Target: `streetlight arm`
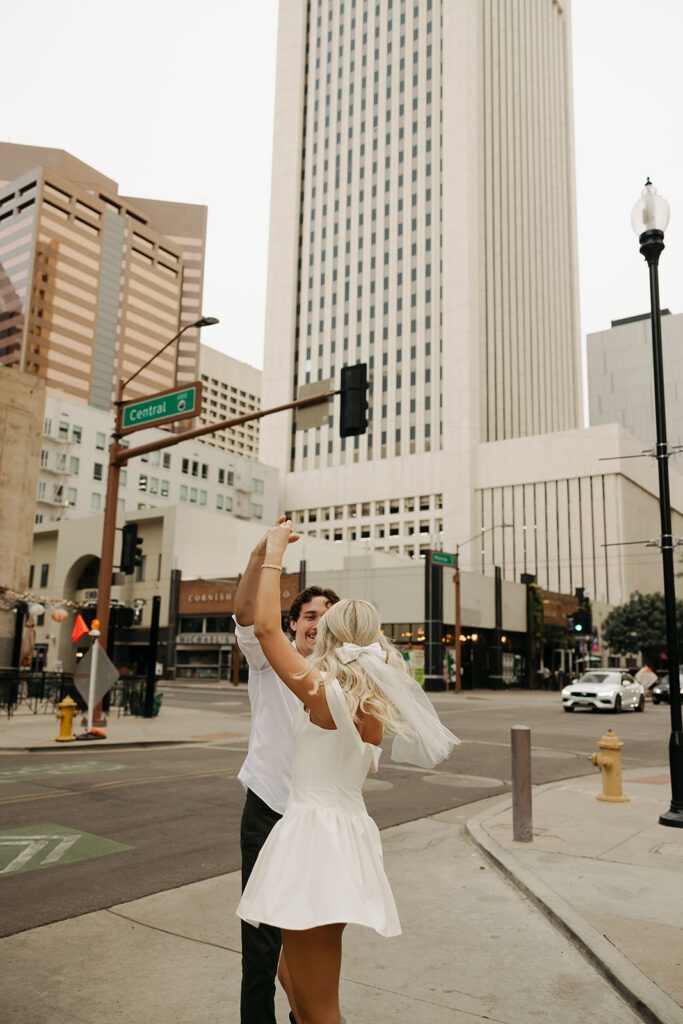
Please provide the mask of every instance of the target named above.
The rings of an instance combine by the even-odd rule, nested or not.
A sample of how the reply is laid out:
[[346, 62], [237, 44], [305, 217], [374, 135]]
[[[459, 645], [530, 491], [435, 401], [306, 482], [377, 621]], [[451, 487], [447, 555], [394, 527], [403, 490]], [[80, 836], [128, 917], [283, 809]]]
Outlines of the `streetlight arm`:
[[191, 328], [198, 328], [215, 324], [219, 322], [216, 318], [210, 317], [201, 317], [199, 320], [185, 325], [160, 349], [155, 353], [126, 380], [121, 383], [119, 391], [119, 401], [126, 386], [137, 376], [154, 360], [160, 355], [182, 335], [187, 330]]
[[137, 376], [155, 359], [160, 355], [171, 345], [188, 329], [194, 326], [194, 324], [189, 324], [184, 327], [175, 335], [159, 350], [155, 353], [126, 380], [120, 385], [120, 394], [122, 394], [126, 386]]

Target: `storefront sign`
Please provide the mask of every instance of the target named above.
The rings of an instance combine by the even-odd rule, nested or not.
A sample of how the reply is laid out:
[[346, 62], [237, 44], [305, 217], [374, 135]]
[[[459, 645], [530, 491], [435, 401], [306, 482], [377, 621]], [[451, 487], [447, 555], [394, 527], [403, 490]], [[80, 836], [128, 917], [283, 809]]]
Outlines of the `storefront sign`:
[[579, 606], [578, 599], [574, 596], [543, 590], [542, 596], [544, 611], [544, 621], [546, 625], [551, 625], [565, 627], [567, 616], [574, 614]]
[[176, 644], [195, 645], [202, 645], [225, 646], [232, 644], [235, 638], [230, 634], [222, 633], [178, 633], [176, 640]]
[[[230, 614], [234, 613], [234, 603], [239, 577], [210, 580], [193, 580], [181, 581], [179, 589], [178, 614], [184, 616]], [[291, 573], [281, 576], [281, 606], [283, 611], [288, 611], [299, 590], [299, 573]]]

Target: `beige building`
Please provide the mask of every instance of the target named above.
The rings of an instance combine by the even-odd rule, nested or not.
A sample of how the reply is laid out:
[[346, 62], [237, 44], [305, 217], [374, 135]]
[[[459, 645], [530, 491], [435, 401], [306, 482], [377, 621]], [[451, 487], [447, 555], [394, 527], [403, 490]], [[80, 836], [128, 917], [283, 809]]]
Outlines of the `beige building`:
[[[261, 458], [281, 469], [285, 504], [304, 528], [327, 529], [347, 539], [359, 533], [370, 545], [416, 556], [431, 545], [451, 550], [483, 525], [474, 476], [475, 446], [576, 428], [582, 423], [575, 227], [569, 4], [546, 0], [525, 4], [475, 0], [419, 0], [358, 6], [281, 0], [280, 7], [263, 398], [265, 408], [290, 400], [300, 385], [330, 378], [338, 386], [341, 366], [362, 361], [368, 364], [370, 423], [366, 436], [340, 440], [335, 405], [329, 424], [306, 430], [264, 420], [261, 430]], [[326, 508], [331, 521], [320, 526]], [[521, 469], [532, 480], [533, 466]]]
[[[199, 316], [202, 291], [206, 208], [122, 197], [115, 182], [62, 151], [3, 143], [0, 147], [0, 364], [34, 374], [45, 380], [48, 393], [61, 393], [70, 400], [108, 410], [115, 393], [115, 380], [129, 377], [176, 333], [181, 324]], [[187, 331], [178, 347], [171, 346], [132, 382], [125, 398], [143, 396], [198, 378], [198, 332]]]
[[[260, 399], [262, 372], [256, 368], [203, 344], [200, 348], [199, 362], [202, 385], [202, 411], [197, 425], [203, 426], [257, 412], [261, 407]], [[259, 419], [231, 428], [204, 436], [200, 440], [207, 445], [257, 459], [259, 450]]]
[[23, 594], [29, 587], [32, 540], [45, 394], [45, 385], [33, 375], [22, 373], [0, 366], [0, 492], [2, 496], [0, 503], [0, 666], [12, 665], [15, 632], [17, 627], [16, 598], [11, 594], [3, 595], [3, 588], [8, 588], [14, 593]]

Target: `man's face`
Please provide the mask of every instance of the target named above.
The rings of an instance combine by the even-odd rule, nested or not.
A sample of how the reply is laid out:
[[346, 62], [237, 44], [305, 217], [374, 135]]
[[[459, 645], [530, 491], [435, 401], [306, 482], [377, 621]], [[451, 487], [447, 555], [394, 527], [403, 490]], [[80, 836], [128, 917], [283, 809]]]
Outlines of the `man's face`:
[[302, 606], [299, 617], [296, 621], [290, 620], [290, 627], [294, 635], [295, 646], [300, 654], [305, 657], [309, 657], [313, 651], [317, 634], [318, 622], [332, 604], [325, 596], [317, 596]]

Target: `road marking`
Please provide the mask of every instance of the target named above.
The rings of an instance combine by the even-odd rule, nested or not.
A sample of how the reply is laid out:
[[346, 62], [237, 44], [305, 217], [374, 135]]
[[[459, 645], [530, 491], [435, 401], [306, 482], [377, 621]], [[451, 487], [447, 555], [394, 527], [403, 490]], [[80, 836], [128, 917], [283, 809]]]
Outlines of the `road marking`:
[[224, 769], [216, 769], [202, 772], [151, 777], [141, 779], [114, 781], [97, 784], [76, 790], [52, 790], [48, 793], [40, 794], [20, 795], [3, 799], [0, 799], [0, 806], [17, 803], [71, 796], [72, 797], [81, 796], [97, 790], [149, 784], [172, 781], [207, 777], [224, 774], [231, 778], [236, 778], [237, 772]]
[[6, 784], [32, 780], [32, 779], [47, 776], [78, 774], [89, 772], [110, 771], [117, 771], [134, 767], [132, 766], [96, 760], [67, 762], [63, 761], [39, 765], [29, 765], [0, 770], [0, 784]]
[[0, 832], [0, 875], [15, 875], [22, 872], [71, 863], [132, 849], [132, 847], [103, 837], [52, 824], [41, 824], [33, 827], [29, 830], [17, 829]]

